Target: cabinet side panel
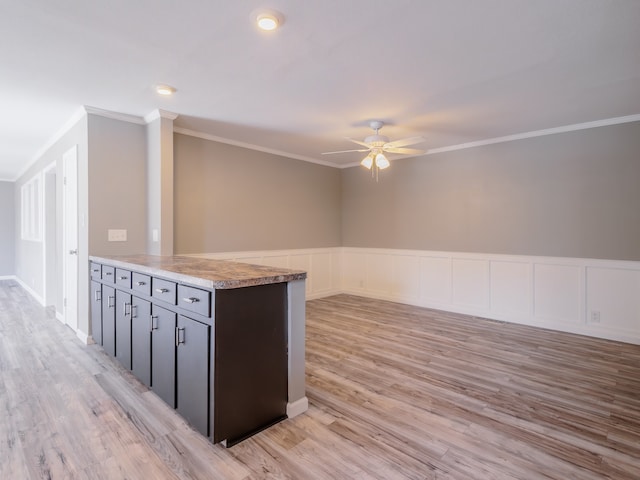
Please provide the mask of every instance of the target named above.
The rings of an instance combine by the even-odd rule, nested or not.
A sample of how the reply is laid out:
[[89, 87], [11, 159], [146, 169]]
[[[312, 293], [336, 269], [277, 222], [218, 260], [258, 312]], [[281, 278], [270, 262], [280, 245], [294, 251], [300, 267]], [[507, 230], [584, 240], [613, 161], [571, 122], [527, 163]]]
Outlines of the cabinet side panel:
[[215, 396], [214, 401], [215, 429], [213, 436], [214, 443], [223, 440], [233, 443], [281, 419], [286, 415], [287, 395], [287, 342], [286, 338], [287, 310], [286, 283], [266, 285], [228, 290], [217, 290], [215, 298]]

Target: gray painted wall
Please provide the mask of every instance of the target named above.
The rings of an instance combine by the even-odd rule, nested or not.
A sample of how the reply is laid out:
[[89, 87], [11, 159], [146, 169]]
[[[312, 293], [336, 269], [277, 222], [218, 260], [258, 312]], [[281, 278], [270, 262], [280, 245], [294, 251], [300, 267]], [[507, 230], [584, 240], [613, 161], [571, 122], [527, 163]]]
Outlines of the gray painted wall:
[[180, 134], [174, 134], [174, 199], [174, 244], [176, 253], [218, 252], [227, 251], [284, 249], [340, 246], [340, 231], [341, 191], [340, 170]]
[[[91, 255], [109, 255], [145, 253], [147, 246], [146, 238], [147, 224], [146, 126], [88, 114], [89, 157], [88, 178], [89, 198], [89, 251]], [[108, 229], [127, 229], [127, 242], [108, 242]]]
[[640, 121], [503, 143], [392, 162], [391, 169], [381, 172], [379, 184], [361, 167], [342, 170], [342, 246], [433, 250], [631, 260], [640, 260]]
[[11, 276], [15, 274], [15, 265], [14, 261], [15, 255], [15, 213], [14, 190], [14, 182], [0, 181], [0, 277], [7, 276]]
[[[45, 292], [43, 271], [44, 265], [43, 247], [41, 242], [22, 240], [20, 223], [21, 215], [21, 187], [35, 175], [53, 164], [57, 173], [56, 178], [56, 217], [58, 221], [56, 229], [56, 242], [61, 250], [62, 244], [63, 227], [62, 220], [62, 194], [63, 188], [62, 155], [75, 145], [78, 145], [78, 178], [79, 182], [78, 201], [78, 214], [87, 218], [87, 203], [86, 180], [87, 150], [87, 117], [83, 117], [49, 148], [41, 156], [16, 182], [14, 195], [15, 203], [15, 227], [16, 261], [15, 265], [16, 275], [38, 295], [44, 300]], [[79, 269], [79, 328], [84, 332], [88, 332], [88, 321], [83, 312], [88, 312], [88, 269]], [[86, 227], [79, 225], [79, 261], [86, 259], [87, 251]], [[45, 297], [55, 299], [56, 311], [62, 312], [63, 285], [61, 280], [55, 284], [56, 291], [54, 296], [49, 293]], [[57, 269], [56, 276], [59, 280], [63, 278], [63, 261], [52, 263], [52, 268]]]

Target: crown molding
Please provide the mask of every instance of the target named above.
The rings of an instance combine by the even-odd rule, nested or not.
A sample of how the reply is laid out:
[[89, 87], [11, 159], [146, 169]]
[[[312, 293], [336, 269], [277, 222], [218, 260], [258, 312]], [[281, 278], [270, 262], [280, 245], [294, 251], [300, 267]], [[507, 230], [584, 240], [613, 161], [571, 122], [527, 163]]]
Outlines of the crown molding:
[[493, 144], [556, 134], [601, 127], [640, 121], [640, 113], [628, 116], [618, 117], [557, 127], [493, 138], [471, 142], [427, 150], [425, 155], [429, 155], [463, 149], [471, 148]]
[[140, 125], [144, 125], [145, 123], [144, 119], [138, 116], [111, 111], [85, 105], [84, 107], [83, 107], [87, 114], [91, 114], [107, 118], [123, 121]]
[[271, 154], [307, 162], [336, 168], [338, 165], [332, 163], [318, 160], [310, 157], [294, 154], [287, 152], [238, 141], [216, 136], [209, 134], [192, 130], [179, 127], [175, 127], [173, 132], [195, 137], [226, 144]]
[[179, 115], [175, 113], [160, 109], [156, 109], [144, 116], [144, 120], [146, 124], [148, 124], [160, 118], [163, 118], [174, 121]]
[[39, 148], [31, 159], [16, 176], [12, 181], [18, 181], [47, 151], [84, 117], [85, 117], [87, 113], [84, 107], [79, 107], [76, 111], [63, 125], [43, 146]]

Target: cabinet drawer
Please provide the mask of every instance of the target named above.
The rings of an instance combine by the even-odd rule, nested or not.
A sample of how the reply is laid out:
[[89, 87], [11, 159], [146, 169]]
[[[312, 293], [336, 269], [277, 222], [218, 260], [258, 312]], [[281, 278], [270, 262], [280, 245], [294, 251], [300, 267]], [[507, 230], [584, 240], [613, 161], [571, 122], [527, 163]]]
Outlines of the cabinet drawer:
[[132, 273], [127, 270], [117, 268], [115, 272], [115, 277], [117, 285], [124, 288], [131, 289], [131, 285]]
[[90, 265], [90, 275], [92, 279], [101, 279], [102, 271], [101, 265], [97, 263], [91, 262]]
[[152, 297], [164, 301], [173, 305], [177, 304], [176, 303], [176, 283], [167, 280], [159, 279], [154, 277], [152, 280]]
[[151, 295], [151, 277], [147, 275], [144, 275], [136, 272], [132, 272], [132, 286], [133, 290], [140, 292], [148, 296]]
[[186, 310], [197, 313], [210, 318], [211, 302], [211, 292], [183, 285], [178, 285], [178, 305]]
[[105, 281], [115, 283], [115, 267], [103, 265], [102, 268], [102, 279]]

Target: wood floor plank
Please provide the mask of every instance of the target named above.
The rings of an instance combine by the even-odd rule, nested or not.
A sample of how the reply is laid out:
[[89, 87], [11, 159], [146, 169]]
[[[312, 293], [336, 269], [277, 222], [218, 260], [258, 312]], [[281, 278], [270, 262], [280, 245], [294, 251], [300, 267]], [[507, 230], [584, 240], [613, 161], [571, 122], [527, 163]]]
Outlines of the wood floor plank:
[[307, 302], [307, 393], [311, 406], [305, 414], [282, 422], [230, 448], [211, 444], [97, 345], [82, 345], [72, 331], [57, 321], [51, 309], [41, 308], [15, 281], [0, 281], [0, 479], [281, 479], [538, 479], [623, 480], [640, 478], [640, 346], [585, 337], [343, 294]]

